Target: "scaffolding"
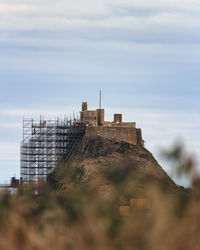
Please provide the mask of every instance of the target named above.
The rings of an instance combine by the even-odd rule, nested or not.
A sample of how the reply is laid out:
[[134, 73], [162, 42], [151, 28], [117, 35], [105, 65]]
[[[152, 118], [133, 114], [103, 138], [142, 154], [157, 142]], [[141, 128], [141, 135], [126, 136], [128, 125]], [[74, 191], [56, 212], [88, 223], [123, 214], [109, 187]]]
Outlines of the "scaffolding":
[[26, 119], [23, 120], [23, 140], [21, 144], [21, 163], [20, 165], [21, 177], [24, 183], [28, 183], [32, 182], [36, 183], [42, 180], [46, 180], [47, 176], [53, 171], [58, 163], [63, 159], [66, 161], [74, 154], [84, 134], [85, 130], [85, 124], [80, 122], [75, 118], [72, 120], [67, 118], [63, 119], [47, 120], [40, 118], [40, 120]]

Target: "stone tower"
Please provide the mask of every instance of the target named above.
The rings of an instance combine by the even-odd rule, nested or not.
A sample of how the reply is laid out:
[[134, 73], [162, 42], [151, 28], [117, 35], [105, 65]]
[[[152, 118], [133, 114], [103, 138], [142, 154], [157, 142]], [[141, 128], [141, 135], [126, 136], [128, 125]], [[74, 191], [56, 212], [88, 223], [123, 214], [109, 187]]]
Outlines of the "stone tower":
[[114, 114], [114, 123], [116, 123], [117, 124], [122, 123], [122, 114]]
[[82, 111], [87, 111], [88, 107], [88, 106], [87, 102], [83, 102], [82, 105]]

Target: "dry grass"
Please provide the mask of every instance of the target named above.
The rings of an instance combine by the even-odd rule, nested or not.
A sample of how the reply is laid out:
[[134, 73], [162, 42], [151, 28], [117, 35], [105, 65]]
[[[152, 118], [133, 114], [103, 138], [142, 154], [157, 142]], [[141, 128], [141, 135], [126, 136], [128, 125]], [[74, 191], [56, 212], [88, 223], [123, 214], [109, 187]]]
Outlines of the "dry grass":
[[[99, 191], [99, 186], [95, 186], [95, 182], [85, 184], [81, 182], [82, 170], [77, 170], [78, 167], [73, 165], [72, 170], [68, 170], [67, 178], [63, 177], [67, 183], [64, 189], [60, 189], [54, 190], [45, 184], [40, 183], [39, 191], [39, 195], [34, 195], [34, 187], [28, 186], [21, 188], [17, 194], [11, 195], [6, 192], [2, 192], [0, 196], [0, 249], [5, 250], [27, 250], [31, 249], [46, 250], [73, 250], [114, 250], [118, 249], [133, 250], [184, 250], [188, 249], [195, 250], [200, 249], [200, 190], [199, 185], [200, 181], [197, 177], [194, 181], [194, 190], [181, 188], [179, 192], [175, 195], [168, 193], [165, 187], [149, 180], [144, 183], [143, 187], [143, 191], [139, 194], [135, 192], [135, 181], [137, 178], [135, 171], [126, 166], [125, 171], [121, 171], [121, 166], [112, 166], [104, 175], [112, 185], [112, 191], [107, 195], [102, 195]], [[145, 198], [151, 201], [151, 208], [143, 206], [136, 207], [132, 206], [130, 210], [130, 216], [126, 217], [120, 216], [119, 206], [122, 200], [127, 200], [138, 197]]]

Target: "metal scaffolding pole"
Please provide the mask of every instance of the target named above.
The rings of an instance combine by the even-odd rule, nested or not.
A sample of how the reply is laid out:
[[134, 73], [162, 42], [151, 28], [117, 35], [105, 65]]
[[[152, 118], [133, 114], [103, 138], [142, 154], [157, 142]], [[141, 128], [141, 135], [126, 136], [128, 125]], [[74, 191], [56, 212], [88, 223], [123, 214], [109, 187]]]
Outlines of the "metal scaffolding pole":
[[26, 183], [32, 182], [36, 183], [42, 180], [46, 180], [47, 176], [54, 170], [59, 161], [63, 159], [68, 160], [75, 152], [84, 134], [85, 128], [85, 124], [81, 123], [75, 118], [73, 120], [66, 118], [64, 119], [46, 120], [40, 117], [40, 120], [26, 119], [23, 120], [23, 140], [21, 143], [21, 162], [20, 167], [22, 180]]

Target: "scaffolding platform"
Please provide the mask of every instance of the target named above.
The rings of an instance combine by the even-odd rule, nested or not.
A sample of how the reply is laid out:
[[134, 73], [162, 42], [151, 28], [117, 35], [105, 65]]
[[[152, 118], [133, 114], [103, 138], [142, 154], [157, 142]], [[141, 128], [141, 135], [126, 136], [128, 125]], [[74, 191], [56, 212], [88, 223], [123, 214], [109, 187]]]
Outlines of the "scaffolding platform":
[[24, 183], [29, 183], [31, 182], [36, 183], [42, 180], [46, 180], [47, 176], [53, 171], [59, 162], [64, 159], [67, 161], [74, 152], [81, 140], [84, 135], [85, 131], [85, 124], [78, 121], [78, 119], [69, 120], [67, 118], [63, 119], [48, 120], [42, 119], [38, 120], [30, 119], [23, 119], [23, 140], [21, 143], [21, 152], [20, 167], [21, 177]]

